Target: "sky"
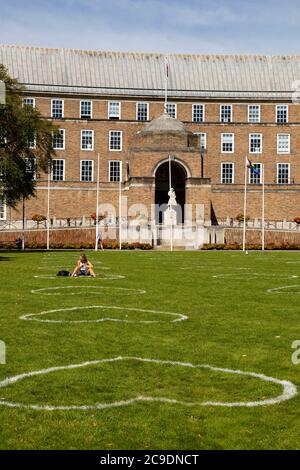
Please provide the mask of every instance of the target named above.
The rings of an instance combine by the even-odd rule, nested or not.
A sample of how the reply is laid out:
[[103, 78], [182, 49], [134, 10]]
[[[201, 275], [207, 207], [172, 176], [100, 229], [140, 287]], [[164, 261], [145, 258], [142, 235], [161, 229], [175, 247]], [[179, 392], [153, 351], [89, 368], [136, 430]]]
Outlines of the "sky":
[[30, 45], [35, 46], [97, 50], [145, 52], [213, 54], [300, 54], [300, 0], [115, 0], [0, 0], [0, 44]]

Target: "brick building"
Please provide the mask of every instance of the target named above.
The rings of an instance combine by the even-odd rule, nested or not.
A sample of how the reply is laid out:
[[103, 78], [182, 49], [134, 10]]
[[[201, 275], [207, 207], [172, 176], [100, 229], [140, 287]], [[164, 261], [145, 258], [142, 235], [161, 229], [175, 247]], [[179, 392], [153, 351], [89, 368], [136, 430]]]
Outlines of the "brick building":
[[[198, 219], [207, 225], [220, 223], [226, 219], [236, 217], [243, 209], [245, 155], [265, 172], [265, 212], [267, 220], [291, 220], [300, 214], [300, 109], [297, 98], [300, 75], [300, 57], [272, 56], [223, 56], [169, 55], [169, 68], [167, 116], [164, 112], [165, 57], [159, 54], [99, 52], [12, 46], [0, 46], [0, 62], [6, 66], [10, 74], [25, 85], [24, 102], [38, 108], [46, 119], [53, 119], [60, 130], [60, 136], [55, 139], [56, 157], [54, 162], [51, 186], [51, 217], [58, 218], [89, 216], [95, 209], [97, 169], [97, 156], [100, 155], [100, 203], [118, 207], [120, 187], [123, 198], [122, 214], [144, 217], [157, 224], [162, 221], [161, 215], [153, 213], [153, 204], [166, 204], [168, 199], [168, 158], [172, 156], [172, 183], [182, 210], [182, 220], [192, 222]], [[249, 215], [251, 219], [260, 219], [261, 215], [261, 175], [249, 173]], [[47, 203], [47, 178], [42, 176], [37, 182], [37, 198], [26, 202], [26, 218], [35, 213], [45, 214]], [[146, 214], [131, 206], [141, 203], [146, 207]], [[0, 220], [8, 217], [2, 200]], [[21, 219], [21, 208], [12, 214], [13, 219]]]

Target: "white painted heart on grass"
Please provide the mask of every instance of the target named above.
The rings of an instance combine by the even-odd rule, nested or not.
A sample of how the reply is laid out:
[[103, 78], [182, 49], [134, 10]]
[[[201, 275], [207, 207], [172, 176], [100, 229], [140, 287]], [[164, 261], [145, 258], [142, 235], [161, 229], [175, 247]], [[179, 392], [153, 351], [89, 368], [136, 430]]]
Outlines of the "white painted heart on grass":
[[[100, 323], [109, 321], [113, 322], [128, 323], [140, 323], [144, 324], [163, 323], [174, 323], [187, 320], [188, 316], [178, 313], [144, 309], [138, 308], [101, 305], [97, 306], [81, 306], [44, 311], [37, 313], [23, 315], [19, 317], [21, 320], [42, 322], [43, 323], [70, 323], [74, 324], [87, 323]], [[88, 319], [84, 318], [84, 313], [82, 314], [82, 318], [78, 320], [45, 319], [44, 317], [48, 315], [70, 312], [71, 315], [83, 311], [88, 311], [91, 310], [96, 310], [96, 314], [101, 311], [103, 316], [93, 319]], [[136, 314], [136, 313], [144, 315], [146, 317], [150, 316], [150, 319], [141, 320], [137, 319], [129, 320], [128, 316]], [[166, 316], [169, 320], [155, 319], [151, 319], [151, 315], [162, 317]], [[104, 312], [108, 310], [114, 312], [115, 316], [106, 316]], [[124, 316], [120, 318], [120, 314]]]
[[30, 372], [7, 378], [0, 382], [0, 389], [6, 388], [26, 379], [49, 374], [56, 372], [67, 370], [81, 369], [87, 367], [101, 364], [125, 361], [148, 363], [155, 365], [166, 365], [170, 366], [194, 369], [205, 369], [211, 371], [220, 373], [238, 375], [253, 378], [265, 382], [278, 385], [282, 387], [282, 393], [276, 397], [254, 401], [229, 402], [215, 401], [203, 401], [195, 402], [179, 400], [163, 396], [159, 397], [145, 396], [139, 395], [126, 400], [108, 402], [89, 405], [74, 405], [70, 406], [62, 405], [50, 405], [30, 404], [8, 401], [4, 399], [0, 399], [0, 406], [15, 408], [29, 409], [37, 411], [80, 411], [101, 410], [132, 405], [139, 402], [150, 403], [157, 402], [190, 407], [226, 407], [230, 408], [239, 407], [255, 407], [275, 405], [294, 398], [297, 394], [297, 388], [292, 382], [278, 379], [257, 373], [216, 367], [205, 364], [195, 364], [175, 361], [152, 359], [137, 357], [124, 357], [121, 356], [117, 357], [90, 361], [79, 364], [74, 364], [63, 366], [59, 366]]

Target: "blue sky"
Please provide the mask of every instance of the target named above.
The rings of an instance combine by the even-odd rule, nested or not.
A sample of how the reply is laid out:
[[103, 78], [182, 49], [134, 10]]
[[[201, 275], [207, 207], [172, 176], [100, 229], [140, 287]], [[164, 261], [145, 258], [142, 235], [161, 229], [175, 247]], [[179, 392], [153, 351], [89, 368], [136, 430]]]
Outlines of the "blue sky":
[[0, 0], [0, 43], [102, 50], [189, 53], [252, 54], [300, 54], [300, 0], [118, 0]]

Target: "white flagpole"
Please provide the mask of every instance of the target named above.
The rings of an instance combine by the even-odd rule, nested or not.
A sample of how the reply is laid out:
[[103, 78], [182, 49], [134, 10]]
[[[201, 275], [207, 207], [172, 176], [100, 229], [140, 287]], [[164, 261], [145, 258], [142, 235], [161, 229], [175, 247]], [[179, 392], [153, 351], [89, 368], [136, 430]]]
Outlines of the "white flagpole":
[[98, 152], [97, 159], [97, 177], [96, 196], [96, 234], [95, 247], [95, 251], [98, 251], [98, 247], [99, 229], [99, 200], [100, 180], [100, 155]]
[[165, 59], [165, 99], [164, 112], [167, 113], [168, 94], [168, 87], [169, 69], [168, 56], [166, 56]]
[[122, 250], [122, 232], [121, 234], [122, 225], [121, 221], [122, 217], [122, 160], [120, 163], [120, 170], [119, 189], [119, 249]]
[[48, 175], [48, 185], [47, 204], [47, 249], [49, 252], [50, 248], [50, 199], [51, 181], [51, 165], [49, 162]]
[[265, 251], [265, 171], [264, 164], [262, 164], [262, 251]]
[[[171, 195], [172, 183], [172, 166], [171, 157], [169, 154], [169, 189]], [[170, 239], [170, 250], [172, 253], [173, 249], [173, 221], [171, 217]], [[169, 209], [172, 210], [172, 206], [169, 206]]]
[[247, 183], [248, 171], [247, 162], [247, 158], [246, 156], [245, 167], [245, 178], [244, 197], [244, 212], [243, 231], [243, 252], [247, 253], [246, 252], [246, 225], [247, 207]]

